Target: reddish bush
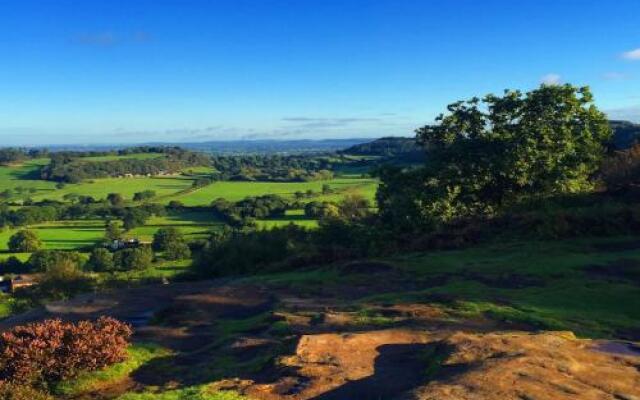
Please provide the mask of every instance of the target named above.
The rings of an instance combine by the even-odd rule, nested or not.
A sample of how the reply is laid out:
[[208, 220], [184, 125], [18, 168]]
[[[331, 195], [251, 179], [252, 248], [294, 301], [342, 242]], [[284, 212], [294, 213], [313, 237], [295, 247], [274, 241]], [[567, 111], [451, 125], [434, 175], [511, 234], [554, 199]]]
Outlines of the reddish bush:
[[46, 393], [37, 390], [29, 386], [12, 384], [5, 382], [0, 382], [0, 400], [54, 400], [54, 398]]
[[95, 370], [125, 360], [127, 356], [128, 341], [132, 333], [131, 329], [128, 325], [109, 317], [102, 317], [95, 322], [89, 321], [81, 321], [77, 323], [70, 323], [59, 320], [50, 320], [16, 327], [0, 335], [0, 380], [21, 384], [30, 384], [43, 385], [74, 377], [80, 372]]

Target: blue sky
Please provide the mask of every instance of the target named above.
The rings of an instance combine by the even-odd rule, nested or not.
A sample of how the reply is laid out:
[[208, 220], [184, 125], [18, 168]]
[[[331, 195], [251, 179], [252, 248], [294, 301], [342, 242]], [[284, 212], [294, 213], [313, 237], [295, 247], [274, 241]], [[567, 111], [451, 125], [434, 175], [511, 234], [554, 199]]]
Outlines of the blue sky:
[[33, 145], [57, 143], [96, 143], [270, 138], [283, 139], [410, 135], [415, 128], [429, 122], [450, 102], [507, 88], [532, 89], [545, 80], [592, 86], [598, 105], [613, 117], [640, 121], [640, 0], [532, 1], [288, 0], [130, 1], [0, 0], [0, 137], [3, 145]]

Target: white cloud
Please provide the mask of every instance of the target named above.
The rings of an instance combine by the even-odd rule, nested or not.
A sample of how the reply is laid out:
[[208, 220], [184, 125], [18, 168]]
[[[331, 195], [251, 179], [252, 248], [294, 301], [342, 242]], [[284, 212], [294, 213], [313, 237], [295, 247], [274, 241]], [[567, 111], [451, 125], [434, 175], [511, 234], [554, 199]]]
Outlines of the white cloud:
[[618, 72], [608, 72], [602, 75], [603, 79], [608, 80], [626, 80], [630, 78], [630, 76], [626, 74]]
[[640, 48], [638, 48], [633, 50], [632, 50], [622, 53], [622, 58], [629, 60], [640, 60]]
[[553, 73], [550, 73], [543, 76], [540, 81], [542, 84], [549, 85], [557, 85], [561, 83], [561, 76], [557, 74]]
[[615, 109], [606, 110], [607, 115], [610, 119], [619, 120], [628, 120], [634, 122], [640, 122], [640, 106], [629, 106], [631, 107], [626, 107]]

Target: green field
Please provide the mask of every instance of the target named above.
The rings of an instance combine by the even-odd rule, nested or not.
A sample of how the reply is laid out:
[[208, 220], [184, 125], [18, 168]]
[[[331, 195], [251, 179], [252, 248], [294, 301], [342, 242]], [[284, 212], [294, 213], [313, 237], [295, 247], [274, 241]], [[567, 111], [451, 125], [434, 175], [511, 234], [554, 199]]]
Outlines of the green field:
[[[194, 178], [189, 176], [161, 177], [105, 178], [87, 180], [77, 184], [66, 184], [62, 189], [56, 189], [56, 182], [39, 180], [39, 168], [48, 163], [47, 157], [28, 161], [20, 165], [0, 167], [0, 190], [23, 188], [22, 193], [13, 193], [12, 198], [19, 199], [31, 198], [36, 201], [45, 199], [63, 200], [65, 196], [70, 194], [90, 196], [98, 200], [103, 199], [110, 193], [119, 193], [130, 200], [137, 191], [152, 190], [157, 194], [157, 202], [167, 203], [172, 200], [178, 200], [189, 206], [207, 205], [220, 196], [230, 201], [237, 201], [248, 197], [275, 194], [289, 198], [293, 197], [295, 192], [304, 192], [311, 190], [317, 193], [311, 200], [337, 201], [348, 193], [357, 193], [373, 201], [378, 181], [370, 178], [363, 178], [354, 171], [343, 171], [345, 174], [328, 181], [296, 182], [269, 182], [221, 181], [196, 190], [190, 191]], [[163, 156], [155, 153], [141, 153], [123, 156], [102, 156], [81, 158], [85, 161], [106, 161], [127, 158], [147, 159]], [[195, 176], [210, 173], [214, 170], [210, 167], [191, 167], [183, 172]], [[329, 184], [334, 193], [326, 195], [320, 194], [323, 184]]]
[[[81, 220], [79, 221], [59, 221], [33, 225], [27, 228], [34, 231], [42, 241], [45, 249], [73, 249], [91, 245], [100, 240], [104, 235], [104, 221], [94, 220]], [[20, 229], [6, 229], [0, 233], [0, 250], [7, 251], [7, 243], [10, 236]]]
[[[104, 237], [105, 222], [98, 220], [74, 220], [70, 221], [59, 221], [33, 225], [26, 228], [34, 231], [42, 241], [45, 249], [53, 249], [68, 250], [91, 246], [101, 241]], [[125, 235], [138, 238], [144, 241], [151, 241], [153, 235], [159, 228], [171, 226], [178, 228], [188, 239], [203, 238], [207, 237], [210, 231], [221, 228], [222, 223], [214, 219], [211, 213], [203, 212], [185, 212], [162, 217], [151, 217], [145, 226], [136, 228]], [[5, 229], [0, 234], [0, 251], [4, 252], [0, 258], [5, 258], [12, 254], [7, 253], [7, 243], [11, 235], [20, 229]], [[19, 258], [26, 258], [26, 254]]]
[[136, 228], [129, 232], [130, 236], [136, 237], [144, 241], [151, 241], [154, 233], [159, 229], [171, 226], [180, 230], [188, 240], [200, 238], [206, 238], [212, 230], [221, 229], [224, 224], [220, 221], [216, 220], [211, 213], [204, 211], [189, 211], [162, 217], [153, 217], [148, 220], [145, 226]]
[[120, 193], [127, 199], [131, 199], [136, 192], [140, 192], [146, 190], [152, 190], [156, 192], [157, 196], [171, 196], [183, 190], [191, 188], [193, 179], [182, 177], [134, 177], [132, 178], [105, 178], [89, 180], [76, 184], [67, 184], [64, 188], [33, 196], [34, 200], [50, 199], [55, 200], [62, 200], [65, 195], [71, 194], [91, 196], [98, 200], [103, 199], [110, 193]]
[[[0, 192], [8, 189], [13, 190], [19, 187], [27, 189], [24, 194], [13, 196], [22, 197], [45, 195], [55, 191], [55, 182], [39, 180], [39, 170], [42, 165], [46, 165], [50, 160], [46, 158], [30, 160], [22, 164], [13, 166], [0, 166]], [[28, 189], [35, 189], [35, 193], [29, 193]]]
[[578, 239], [558, 241], [497, 241], [468, 249], [405, 255], [388, 259], [416, 281], [424, 284], [425, 289], [411, 292], [391, 293], [375, 297], [379, 302], [424, 299], [442, 299], [466, 317], [483, 314], [497, 319], [537, 326], [543, 329], [570, 330], [585, 336], [615, 336], [621, 332], [638, 328], [640, 312], [637, 302], [640, 297], [640, 289], [634, 280], [640, 270], [640, 250], [636, 237], [614, 237], [603, 239]]
[[293, 223], [297, 225], [302, 226], [308, 228], [314, 228], [318, 226], [318, 221], [316, 220], [307, 218], [304, 214], [304, 210], [299, 209], [297, 210], [287, 210], [284, 217], [279, 218], [275, 219], [264, 219], [256, 221], [258, 228], [265, 229], [269, 229], [275, 227], [281, 227]]
[[[373, 202], [378, 183], [375, 179], [362, 177], [355, 173], [344, 174], [332, 180], [304, 182], [269, 182], [219, 181], [198, 189], [192, 189], [193, 180], [199, 175], [213, 172], [211, 167], [194, 167], [183, 171], [193, 176], [112, 178], [90, 179], [77, 184], [67, 184], [58, 189], [55, 182], [39, 180], [39, 169], [50, 161], [46, 158], [30, 160], [20, 165], [0, 167], [0, 191], [12, 189], [11, 201], [30, 198], [36, 201], [47, 199], [63, 201], [65, 196], [73, 194], [93, 197], [97, 200], [105, 199], [109, 193], [120, 193], [129, 201], [137, 191], [152, 190], [156, 192], [156, 197], [150, 201], [165, 204], [175, 199], [188, 206], [206, 206], [219, 197], [234, 202], [250, 197], [274, 194], [293, 199], [296, 192], [314, 191], [313, 195], [300, 198], [301, 203], [312, 201], [337, 201], [349, 194], [359, 194]], [[45, 249], [71, 250], [90, 247], [104, 238], [104, 221], [94, 220], [75, 220], [50, 222], [21, 228], [34, 230], [43, 242]], [[177, 227], [190, 239], [205, 238], [211, 230], [221, 229], [223, 223], [214, 219], [211, 213], [197, 211], [150, 218], [144, 226], [133, 229], [128, 235], [149, 242], [154, 234], [160, 227], [173, 226]], [[302, 209], [287, 211], [285, 217], [255, 221], [259, 229], [267, 229], [292, 223], [310, 228], [318, 226], [316, 220], [306, 218]], [[23, 260], [28, 258], [30, 254], [12, 254], [7, 252], [7, 241], [19, 229], [6, 229], [0, 232], [0, 260], [13, 255]], [[142, 153], [123, 156], [111, 156], [85, 157], [83, 161], [105, 161], [127, 158], [145, 159], [163, 156], [155, 153]], [[322, 195], [322, 188], [327, 183], [333, 192]], [[23, 188], [17, 194], [15, 188]]]
[[[293, 197], [296, 192], [305, 192], [310, 189], [318, 194], [312, 200], [338, 200], [347, 193], [358, 193], [371, 200], [374, 199], [377, 186], [377, 181], [373, 179], [361, 178], [356, 179], [346, 178], [339, 178], [327, 181], [297, 182], [236, 182], [224, 181], [218, 182], [184, 195], [172, 196], [169, 200], [179, 200], [188, 206], [207, 205], [217, 198], [224, 198], [230, 201], [238, 201], [248, 197], [259, 196], [267, 194], [274, 194], [289, 198]], [[335, 193], [327, 195], [320, 194], [323, 184], [328, 184]]]
[[78, 159], [78, 161], [85, 162], [98, 162], [111, 161], [125, 159], [137, 159], [142, 160], [158, 158], [165, 157], [165, 155], [161, 153], [133, 153], [135, 154], [119, 155], [111, 155], [101, 156], [83, 157]]
[[[369, 178], [339, 178], [327, 181], [297, 182], [270, 182], [220, 181], [196, 190], [189, 190], [193, 182], [193, 178], [181, 176], [179, 177], [145, 177], [123, 178], [106, 178], [89, 180], [76, 184], [67, 184], [61, 189], [55, 189], [53, 182], [38, 181], [41, 185], [42, 189], [30, 196], [35, 200], [49, 199], [54, 200], [63, 200], [64, 196], [70, 194], [91, 196], [97, 199], [104, 199], [110, 193], [120, 193], [127, 199], [131, 199], [135, 193], [147, 190], [154, 190], [157, 195], [156, 201], [165, 204], [172, 200], [177, 200], [188, 206], [208, 205], [214, 200], [221, 197], [231, 201], [238, 201], [248, 197], [259, 196], [267, 194], [275, 194], [292, 199], [296, 192], [305, 192], [310, 189], [316, 193], [313, 197], [305, 200], [338, 201], [346, 194], [359, 194], [373, 202], [377, 185], [377, 180]], [[320, 194], [323, 184], [328, 184], [335, 193], [325, 195]], [[15, 186], [28, 187], [19, 183]]]

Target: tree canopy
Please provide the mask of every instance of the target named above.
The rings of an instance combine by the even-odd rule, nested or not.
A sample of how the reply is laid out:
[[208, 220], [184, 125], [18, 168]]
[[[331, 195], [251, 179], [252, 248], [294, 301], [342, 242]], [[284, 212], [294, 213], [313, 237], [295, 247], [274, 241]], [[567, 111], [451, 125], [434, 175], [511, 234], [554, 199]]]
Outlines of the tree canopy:
[[38, 237], [35, 232], [28, 230], [19, 231], [10, 237], [8, 244], [9, 250], [13, 252], [33, 252], [38, 250], [42, 247], [42, 243]]
[[526, 93], [508, 90], [501, 96], [493, 95], [452, 103], [447, 108], [447, 113], [436, 117], [436, 124], [424, 126], [416, 131], [417, 138], [427, 153], [427, 160], [422, 169], [410, 171], [387, 171], [382, 173], [382, 184], [378, 194], [379, 205], [383, 216], [394, 218], [410, 215], [405, 221], [440, 222], [471, 215], [489, 215], [526, 197], [583, 191], [592, 187], [591, 177], [598, 167], [605, 152], [604, 144], [611, 138], [611, 129], [604, 114], [595, 107], [589, 87], [576, 87], [569, 85], [543, 85], [537, 89]]

